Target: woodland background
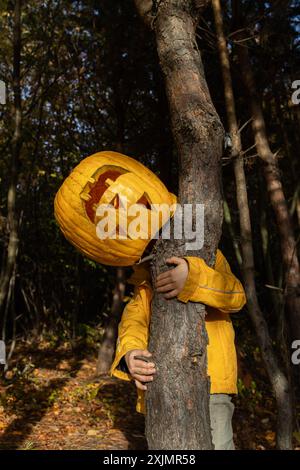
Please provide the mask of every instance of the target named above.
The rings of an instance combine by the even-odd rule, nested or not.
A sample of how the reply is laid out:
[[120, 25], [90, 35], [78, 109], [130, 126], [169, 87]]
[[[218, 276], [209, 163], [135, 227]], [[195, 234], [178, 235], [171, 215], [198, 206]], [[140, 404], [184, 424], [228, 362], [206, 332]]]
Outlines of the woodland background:
[[[135, 388], [98, 373], [107, 370], [107, 354], [114, 346], [116, 328], [126, 297], [114, 304], [112, 295], [119, 288], [120, 274], [115, 269], [95, 264], [78, 253], [63, 237], [54, 219], [53, 204], [55, 193], [72, 168], [84, 157], [101, 150], [115, 150], [137, 158], [157, 174], [172, 192], [177, 193], [178, 164], [170, 126], [168, 106], [153, 33], [147, 29], [137, 15], [133, 2], [121, 0], [75, 1], [54, 0], [23, 2], [20, 19], [21, 42], [17, 40], [14, 18], [15, 2], [1, 0], [0, 5], [0, 77], [7, 85], [7, 103], [0, 106], [0, 252], [2, 263], [0, 297], [0, 334], [8, 343], [9, 362], [2, 374], [0, 388], [0, 448], [138, 448], [144, 446], [143, 418], [134, 414]], [[299, 251], [300, 202], [299, 161], [300, 135], [300, 106], [291, 101], [293, 81], [300, 79], [300, 61], [299, 38], [300, 4], [296, 1], [240, 1], [246, 35], [241, 41], [248, 51], [255, 78], [256, 91], [263, 109], [270, 146], [277, 157], [284, 190]], [[278, 229], [268, 197], [261, 164], [254, 145], [249, 101], [243, 85], [236, 49], [236, 27], [230, 2], [223, 1], [223, 18], [229, 53], [238, 120], [241, 130], [255, 257], [255, 278], [259, 303], [266, 320], [279, 363], [288, 374], [291, 350], [286, 333], [284, 278]], [[239, 395], [236, 399], [235, 437], [238, 448], [267, 449], [275, 447], [275, 405], [255, 333], [246, 308], [233, 317], [239, 361]], [[241, 251], [235, 181], [228, 135], [222, 165], [224, 200], [224, 223], [221, 247], [236, 275], [241, 278]], [[212, 10], [208, 7], [197, 29], [198, 46], [201, 51], [207, 81], [214, 104], [227, 131], [223, 86]], [[10, 235], [14, 229], [18, 240], [15, 259], [6, 282]], [[294, 447], [300, 446], [299, 411], [296, 394], [295, 402]], [[20, 109], [21, 123], [16, 137], [16, 116]], [[101, 348], [96, 369], [99, 346], [106, 340], [106, 349]], [[14, 187], [15, 204], [9, 199]]]

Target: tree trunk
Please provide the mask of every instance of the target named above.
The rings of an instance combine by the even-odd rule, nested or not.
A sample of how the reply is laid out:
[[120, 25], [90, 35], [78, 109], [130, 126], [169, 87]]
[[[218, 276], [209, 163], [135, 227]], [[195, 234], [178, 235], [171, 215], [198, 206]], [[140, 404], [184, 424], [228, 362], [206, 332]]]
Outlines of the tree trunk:
[[[204, 219], [205, 235], [203, 248], [186, 251], [185, 240], [158, 240], [153, 251], [155, 257], [152, 263], [152, 281], [158, 273], [166, 269], [165, 259], [172, 255], [200, 256], [212, 267], [221, 233], [222, 215], [221, 180], [220, 174], [223, 143], [223, 128], [211, 100], [204, 74], [203, 67], [195, 36], [195, 29], [201, 12], [211, 2], [191, 0], [166, 0], [160, 3], [152, 2], [159, 7], [151, 12], [157, 16], [151, 18], [149, 11], [151, 1], [136, 0], [137, 7], [144, 19], [154, 27], [160, 63], [164, 76], [171, 117], [172, 130], [179, 157], [179, 201], [184, 212], [184, 204], [204, 203], [205, 211]], [[148, 387], [146, 394], [146, 436], [150, 449], [212, 449], [209, 412], [209, 393], [210, 385], [207, 373], [207, 359], [206, 355], [207, 337], [205, 326], [205, 307], [201, 304], [189, 302], [185, 304], [175, 300], [166, 301], [163, 296], [153, 293], [149, 349], [157, 366], [157, 373], [155, 379]], [[198, 227], [199, 220], [193, 217], [194, 229]]]
[[116, 339], [117, 335], [118, 324], [120, 320], [121, 311], [122, 311], [125, 288], [125, 273], [124, 268], [117, 268], [116, 275], [116, 282], [113, 294], [113, 298], [112, 303], [108, 325], [106, 327], [102, 343], [101, 343], [98, 354], [97, 371], [97, 375], [107, 374], [112, 364], [115, 350]]
[[292, 401], [288, 381], [280, 369], [273, 349], [268, 327], [258, 303], [255, 282], [255, 272], [250, 214], [249, 208], [242, 150], [241, 138], [237, 122], [228, 51], [224, 32], [220, 0], [212, 0], [218, 41], [218, 45], [223, 78], [226, 109], [229, 128], [232, 139], [232, 156], [234, 160], [234, 166], [237, 194], [237, 202], [239, 210], [241, 237], [241, 245], [243, 257], [242, 271], [247, 298], [248, 311], [255, 329], [265, 367], [276, 399], [277, 409], [277, 448], [282, 449], [292, 449]]
[[[282, 185], [279, 167], [277, 157], [272, 151], [269, 144], [261, 103], [256, 91], [256, 86], [250, 60], [247, 46], [238, 43], [236, 47], [243, 81], [249, 98], [249, 102], [252, 114], [252, 126], [257, 152], [262, 161], [264, 175], [270, 200], [276, 219], [280, 241], [282, 258], [284, 267], [285, 295], [288, 314], [288, 320], [291, 339], [300, 339], [300, 274], [296, 243], [292, 223]], [[238, 35], [239, 38], [244, 36], [248, 33], [242, 30]], [[237, 10], [237, 4], [235, 14], [239, 17]]]
[[13, 111], [15, 123], [14, 128], [14, 132], [11, 144], [12, 151], [11, 162], [10, 184], [9, 184], [7, 205], [8, 215], [7, 220], [8, 224], [9, 238], [7, 249], [6, 257], [1, 274], [0, 291], [0, 312], [2, 312], [6, 302], [11, 279], [13, 275], [16, 262], [19, 242], [18, 235], [18, 217], [16, 207], [16, 192], [18, 172], [18, 166], [22, 143], [21, 138], [21, 124], [22, 120], [21, 103], [20, 68], [21, 42], [21, 0], [15, 0], [14, 16], [13, 37], [13, 81], [14, 107]]

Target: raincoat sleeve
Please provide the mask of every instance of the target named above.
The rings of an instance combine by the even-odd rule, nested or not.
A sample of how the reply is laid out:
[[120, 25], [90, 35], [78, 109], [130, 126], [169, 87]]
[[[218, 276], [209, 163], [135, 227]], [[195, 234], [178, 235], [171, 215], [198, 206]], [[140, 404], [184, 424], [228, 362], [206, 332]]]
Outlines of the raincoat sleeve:
[[128, 302], [123, 312], [118, 328], [118, 336], [114, 361], [110, 370], [110, 374], [121, 379], [130, 381], [132, 379], [127, 370], [126, 363], [124, 368], [124, 357], [127, 352], [134, 349], [147, 349], [148, 342], [150, 315], [150, 305], [152, 294], [151, 286], [147, 282], [135, 287], [133, 298]]
[[186, 303], [189, 301], [199, 302], [227, 313], [231, 313], [239, 311], [246, 304], [246, 298], [243, 286], [239, 280], [234, 276], [226, 259], [220, 250], [217, 250], [216, 259], [214, 268], [209, 267], [202, 258], [194, 257], [186, 257], [189, 267], [189, 274], [183, 289], [177, 296], [178, 300]]

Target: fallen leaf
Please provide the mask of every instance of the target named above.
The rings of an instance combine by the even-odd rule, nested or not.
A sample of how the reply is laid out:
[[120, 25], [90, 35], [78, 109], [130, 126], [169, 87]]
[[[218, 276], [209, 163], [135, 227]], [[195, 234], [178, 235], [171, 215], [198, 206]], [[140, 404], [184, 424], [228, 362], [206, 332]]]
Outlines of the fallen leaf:
[[93, 429], [89, 429], [91, 430], [88, 430], [87, 435], [90, 436], [96, 436], [98, 433], [98, 431]]
[[296, 439], [299, 444], [300, 442], [300, 432], [296, 431], [293, 433], [293, 435]]
[[267, 431], [267, 433], [265, 435], [266, 440], [269, 442], [274, 441], [275, 437], [275, 432], [271, 431]]

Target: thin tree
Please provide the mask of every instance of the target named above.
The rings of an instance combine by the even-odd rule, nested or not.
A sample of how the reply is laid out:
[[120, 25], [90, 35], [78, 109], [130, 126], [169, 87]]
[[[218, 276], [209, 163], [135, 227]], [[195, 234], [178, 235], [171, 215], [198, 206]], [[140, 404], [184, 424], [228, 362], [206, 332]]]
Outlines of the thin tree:
[[266, 371], [270, 380], [276, 401], [277, 409], [277, 448], [282, 449], [292, 449], [292, 426], [293, 422], [292, 401], [288, 381], [284, 374], [279, 367], [276, 355], [273, 349], [268, 327], [258, 302], [255, 283], [255, 270], [253, 248], [251, 223], [243, 158], [241, 138], [237, 120], [230, 67], [229, 57], [223, 25], [223, 21], [220, 0], [212, 0], [216, 29], [219, 54], [224, 86], [225, 101], [228, 125], [232, 143], [231, 155], [233, 160], [239, 213], [242, 256], [242, 269], [247, 301], [248, 311], [255, 329]]
[[[221, 233], [222, 217], [222, 209], [220, 163], [223, 147], [223, 128], [210, 96], [205, 77], [200, 53], [197, 46], [195, 31], [201, 14], [211, 1], [187, 0], [170, 0], [158, 1], [134, 0], [139, 12], [148, 25], [154, 30], [160, 63], [165, 81], [166, 92], [169, 104], [172, 130], [179, 158], [179, 200], [181, 205], [203, 203], [205, 208], [204, 226], [206, 231], [203, 248], [188, 251], [189, 255], [200, 256], [212, 267]], [[201, 304], [189, 302], [185, 305], [176, 300], [167, 301], [160, 295], [153, 293], [149, 349], [152, 353], [157, 367], [157, 375], [146, 393], [146, 435], [149, 449], [212, 449], [209, 413], [209, 395], [210, 385], [207, 373], [207, 359], [206, 355], [207, 337], [205, 326], [205, 307]], [[158, 239], [153, 252], [152, 281], [158, 272], [166, 269], [165, 259], [173, 255], [181, 256], [186, 254], [185, 240], [166, 240]], [[194, 213], [193, 221], [195, 229], [197, 220]]]
[[257, 152], [262, 162], [264, 176], [270, 201], [275, 215], [280, 242], [284, 273], [285, 289], [285, 297], [288, 314], [288, 321], [291, 339], [300, 339], [300, 275], [299, 262], [297, 251], [296, 240], [293, 227], [292, 222], [283, 188], [277, 155], [271, 150], [267, 133], [265, 121], [261, 101], [258, 95], [255, 80], [249, 55], [249, 51], [247, 45], [244, 40], [247, 35], [246, 29], [240, 29], [243, 28], [241, 10], [241, 5], [239, 0], [233, 0], [233, 16], [238, 32], [233, 36], [236, 40], [236, 48], [238, 59], [243, 81], [249, 100], [252, 117], [251, 123], [255, 141]]
[[1, 272], [0, 287], [0, 311], [2, 312], [8, 297], [10, 283], [13, 276], [16, 263], [19, 241], [18, 230], [19, 232], [19, 220], [16, 205], [16, 200], [18, 173], [19, 162], [22, 144], [21, 127], [22, 121], [21, 98], [20, 68], [21, 58], [21, 0], [16, 0], [14, 9], [13, 22], [13, 95], [14, 102], [13, 105], [14, 127], [14, 131], [11, 143], [10, 178], [10, 182], [8, 190], [7, 203], [7, 221], [9, 237], [6, 253], [4, 254], [5, 258]]
[[124, 300], [125, 286], [125, 272], [124, 268], [117, 268], [116, 271], [115, 284], [109, 318], [101, 344], [98, 351], [97, 372], [98, 375], [107, 374], [111, 366], [114, 357], [118, 326]]

